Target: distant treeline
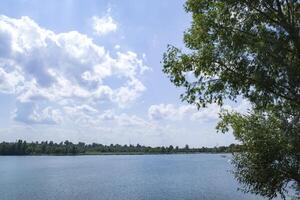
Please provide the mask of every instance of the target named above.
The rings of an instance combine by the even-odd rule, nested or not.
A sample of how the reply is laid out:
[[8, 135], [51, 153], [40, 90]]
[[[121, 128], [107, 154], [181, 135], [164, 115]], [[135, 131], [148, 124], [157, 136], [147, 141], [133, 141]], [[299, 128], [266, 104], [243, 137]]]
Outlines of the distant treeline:
[[158, 147], [143, 146], [138, 144], [136, 145], [122, 145], [116, 144], [106, 145], [94, 143], [90, 144], [86, 144], [82, 142], [75, 144], [69, 141], [57, 143], [50, 141], [38, 142], [34, 142], [28, 143], [25, 141], [19, 140], [15, 142], [4, 142], [0, 143], [0, 155], [76, 155], [99, 154], [164, 154], [187, 153], [225, 153], [236, 152], [241, 150], [241, 145], [232, 144], [228, 146], [222, 146], [210, 148], [206, 147], [198, 148], [189, 148], [188, 144], [182, 148], [177, 147], [179, 146], [174, 147], [171, 145], [167, 147], [162, 146]]

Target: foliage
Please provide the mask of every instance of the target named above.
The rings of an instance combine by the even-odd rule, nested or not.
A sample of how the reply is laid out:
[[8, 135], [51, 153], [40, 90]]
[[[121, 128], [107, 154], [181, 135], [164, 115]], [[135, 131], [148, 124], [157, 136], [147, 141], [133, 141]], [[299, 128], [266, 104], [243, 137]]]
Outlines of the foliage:
[[143, 146], [138, 144], [136, 145], [122, 145], [116, 144], [106, 145], [94, 143], [90, 144], [86, 144], [82, 142], [75, 144], [69, 141], [57, 143], [45, 141], [43, 142], [34, 142], [28, 143], [25, 141], [19, 140], [16, 142], [4, 142], [0, 143], [0, 155], [58, 155], [99, 154], [160, 154], [183, 153], [222, 153], [237, 152], [241, 148], [240, 145], [232, 144], [228, 147], [224, 146], [208, 148], [209, 147], [195, 148], [187, 148], [188, 146], [180, 149], [177, 145], [175, 148], [171, 145], [168, 147], [157, 147]]
[[299, 66], [300, 60], [300, 5], [298, 1], [280, 1], [263, 1], [209, 0], [189, 0], [186, 4], [186, 10], [192, 13], [193, 19], [191, 27], [184, 35], [184, 42], [191, 52], [186, 54], [176, 47], [170, 46], [164, 56], [164, 72], [168, 74], [172, 82], [177, 86], [182, 86], [186, 88], [186, 93], [181, 97], [189, 102], [198, 104], [199, 106], [214, 102], [222, 104], [225, 97], [233, 99], [241, 94], [255, 104], [255, 106], [264, 108], [275, 105], [290, 112], [295, 108], [299, 109], [300, 93], [299, 89], [300, 81], [300, 70]]
[[224, 132], [228, 131], [228, 126], [233, 128], [235, 137], [244, 144], [243, 147], [243, 151], [237, 154], [234, 154], [233, 165], [234, 163], [234, 174], [239, 182], [245, 185], [243, 190], [246, 192], [250, 192], [273, 198], [279, 193], [284, 197], [285, 190], [292, 180], [296, 189], [300, 190], [299, 186], [300, 178], [299, 172], [300, 170], [300, 141], [296, 134], [299, 134], [300, 128], [299, 124], [292, 127], [287, 132], [286, 125], [283, 119], [279, 119], [276, 115], [272, 114], [254, 112], [247, 115], [242, 115], [238, 113], [232, 113], [224, 112], [222, 115], [222, 121], [217, 125], [218, 130]]
[[[240, 182], [244, 183], [245, 191], [254, 192], [270, 198], [275, 197], [277, 192], [284, 194], [284, 187], [289, 180], [300, 184], [299, 179], [300, 169], [289, 163], [299, 164], [300, 133], [299, 129], [300, 119], [300, 2], [296, 0], [267, 0], [263, 1], [255, 0], [188, 0], [185, 5], [186, 11], [192, 13], [192, 25], [184, 34], [184, 42], [188, 49], [187, 53], [173, 46], [169, 46], [163, 58], [164, 71], [176, 86], [185, 88], [185, 92], [182, 96], [182, 100], [195, 104], [200, 107], [210, 103], [215, 103], [222, 105], [226, 99], [236, 100], [239, 95], [249, 100], [252, 104], [254, 111], [244, 116], [233, 113], [222, 114], [223, 122], [220, 123], [219, 128], [223, 125], [223, 131], [228, 131], [231, 126], [236, 137], [246, 147], [244, 152], [235, 156], [234, 164], [236, 176]], [[296, 174], [291, 177], [281, 170], [282, 168]], [[266, 177], [270, 174], [275, 175], [274, 179]], [[273, 155], [278, 153], [278, 157]], [[275, 165], [278, 169], [274, 170]]]

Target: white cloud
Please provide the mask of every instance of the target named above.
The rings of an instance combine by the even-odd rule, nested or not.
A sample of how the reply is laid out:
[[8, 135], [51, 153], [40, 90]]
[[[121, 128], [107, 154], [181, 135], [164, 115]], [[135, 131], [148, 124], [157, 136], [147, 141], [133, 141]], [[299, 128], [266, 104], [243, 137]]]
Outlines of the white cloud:
[[34, 110], [32, 114], [28, 116], [30, 120], [36, 123], [58, 123], [62, 121], [62, 117], [61, 112], [57, 109], [53, 109], [50, 107], [46, 107], [46, 108], [39, 110]]
[[148, 115], [150, 119], [155, 120], [163, 120], [165, 119], [175, 121], [186, 119], [191, 120], [200, 120], [198, 121], [217, 119], [219, 110], [218, 106], [214, 104], [210, 105], [206, 108], [201, 108], [199, 111], [195, 106], [191, 105], [186, 105], [176, 106], [172, 104], [160, 104], [158, 105], [153, 105], [149, 107], [148, 111]]
[[180, 109], [184, 106], [182, 106], [179, 108], [178, 108], [171, 104], [161, 104], [157, 105], [151, 105], [148, 110], [148, 115], [150, 119], [155, 120], [167, 119], [172, 120], [177, 120], [182, 118], [182, 115], [179, 115]]
[[218, 105], [214, 104], [211, 104], [206, 107], [207, 108], [202, 108], [198, 111], [192, 113], [191, 118], [192, 120], [201, 121], [213, 120], [218, 119], [218, 114], [220, 111], [220, 107]]
[[61, 114], [60, 110], [52, 108], [53, 107], [48, 106], [44, 108], [41, 108], [37, 105], [33, 103], [19, 103], [14, 113], [14, 119], [17, 121], [22, 122], [28, 124], [56, 124], [61, 122], [62, 120], [62, 114]]
[[146, 90], [145, 86], [137, 79], [133, 78], [127, 82], [125, 86], [124, 86], [119, 89], [118, 90], [115, 96], [115, 101], [118, 102], [119, 102], [119, 104], [124, 106], [125, 105], [129, 102], [133, 101], [134, 99], [138, 98], [141, 93]]
[[151, 124], [146, 121], [143, 119], [135, 115], [130, 115], [123, 113], [119, 115], [118, 115], [115, 117], [117, 121], [120, 126], [133, 127], [140, 127], [144, 129], [147, 129], [147, 127], [151, 127]]
[[[103, 102], [114, 103], [120, 106], [125, 106], [136, 100], [146, 89], [139, 78], [148, 68], [144, 63], [143, 56], [140, 57], [137, 53], [129, 51], [125, 52], [121, 52], [117, 50], [114, 57], [109, 54], [105, 47], [94, 43], [93, 39], [76, 31], [61, 33], [56, 33], [41, 27], [29, 17], [22, 17], [19, 19], [11, 18], [1, 15], [0, 20], [0, 92], [10, 93], [15, 94], [17, 99], [21, 102], [33, 102], [42, 109], [44, 109], [47, 101], [56, 104], [64, 104], [71, 101], [75, 106], [80, 105], [84, 102], [88, 102], [89, 106], [99, 102]], [[116, 29], [118, 26], [104, 25], [105, 33]], [[118, 84], [114, 83], [113, 88], [109, 79], [119, 79]], [[110, 23], [114, 22], [110, 17], [106, 16], [105, 21]]]
[[125, 127], [138, 128], [136, 127], [142, 128], [146, 128], [151, 126], [151, 123], [135, 115], [131, 115], [124, 113], [117, 113], [113, 110], [106, 110], [102, 112], [100, 112], [96, 109], [92, 107], [87, 105], [82, 105], [84, 106], [65, 106], [64, 108], [64, 112], [68, 114], [67, 115], [69, 120], [75, 122], [80, 126], [92, 127], [97, 128], [95, 127], [108, 128], [118, 128]]
[[214, 120], [218, 119], [219, 114], [222, 108], [231, 111], [236, 111], [242, 113], [246, 113], [247, 111], [250, 107], [250, 103], [246, 100], [242, 100], [239, 104], [234, 106], [226, 105], [225, 105], [221, 107], [216, 104], [210, 104], [205, 108], [200, 108], [198, 111], [195, 106], [191, 105], [186, 105], [176, 106], [172, 104], [163, 104], [153, 105], [149, 107], [148, 112], [148, 117], [152, 120], [165, 120], [177, 121], [185, 119], [185, 120], [204, 121]]
[[115, 32], [117, 30], [118, 26], [115, 20], [110, 16], [109, 17], [109, 13], [106, 14], [106, 15], [102, 17], [94, 16], [92, 18], [93, 28], [96, 34], [100, 36], [105, 35], [111, 32]]
[[24, 80], [23, 76], [17, 71], [15, 70], [11, 72], [7, 72], [2, 68], [0, 68], [0, 91], [4, 93], [7, 93], [12, 94], [16, 92], [17, 92], [17, 88], [21, 86], [21, 85]]

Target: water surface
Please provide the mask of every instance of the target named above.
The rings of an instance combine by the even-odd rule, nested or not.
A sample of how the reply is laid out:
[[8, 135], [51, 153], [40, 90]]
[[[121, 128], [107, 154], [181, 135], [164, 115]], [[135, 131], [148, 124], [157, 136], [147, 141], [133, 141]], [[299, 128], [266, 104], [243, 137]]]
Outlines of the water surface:
[[238, 185], [230, 173], [231, 166], [229, 162], [230, 155], [222, 156], [219, 154], [195, 154], [191, 155], [120, 155], [96, 156], [0, 156], [0, 194], [1, 200], [38, 200], [42, 199], [49, 200], [162, 200], [255, 200], [262, 198], [250, 194], [246, 195], [236, 190]]

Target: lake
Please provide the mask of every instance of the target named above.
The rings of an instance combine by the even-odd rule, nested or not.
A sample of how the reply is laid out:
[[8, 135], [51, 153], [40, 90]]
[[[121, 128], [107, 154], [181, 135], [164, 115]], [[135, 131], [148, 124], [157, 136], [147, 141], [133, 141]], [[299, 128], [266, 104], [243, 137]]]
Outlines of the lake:
[[218, 154], [183, 154], [179, 155], [118, 155], [96, 156], [6, 156], [0, 156], [0, 200], [38, 200], [42, 199], [53, 200], [145, 200], [244, 200], [255, 200], [263, 198], [237, 191], [238, 185], [230, 173], [231, 167], [229, 160], [231, 156], [224, 153], [225, 157]]

